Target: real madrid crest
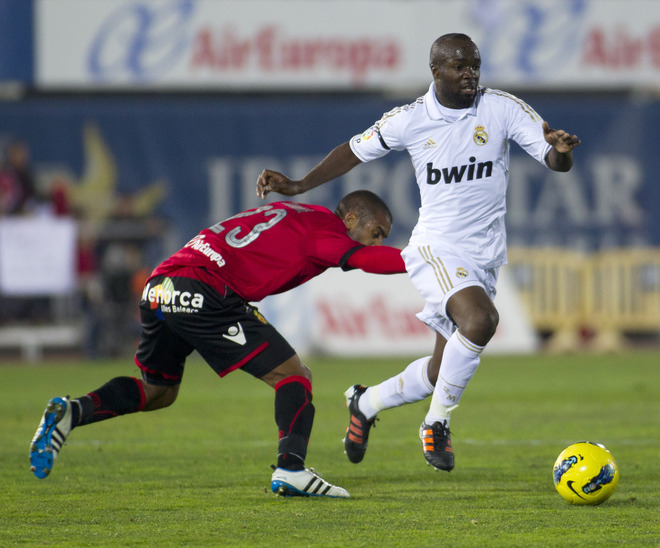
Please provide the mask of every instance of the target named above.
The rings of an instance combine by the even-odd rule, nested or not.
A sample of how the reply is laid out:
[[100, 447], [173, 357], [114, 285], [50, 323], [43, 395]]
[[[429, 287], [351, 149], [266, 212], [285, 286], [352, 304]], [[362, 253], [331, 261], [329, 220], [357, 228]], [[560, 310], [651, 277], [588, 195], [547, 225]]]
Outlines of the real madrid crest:
[[479, 125], [475, 127], [475, 132], [473, 136], [474, 143], [480, 146], [485, 145], [488, 141], [488, 135], [485, 130], [484, 126]]
[[465, 268], [461, 267], [458, 267], [456, 271], [456, 276], [459, 278], [465, 278], [468, 276], [468, 272]]

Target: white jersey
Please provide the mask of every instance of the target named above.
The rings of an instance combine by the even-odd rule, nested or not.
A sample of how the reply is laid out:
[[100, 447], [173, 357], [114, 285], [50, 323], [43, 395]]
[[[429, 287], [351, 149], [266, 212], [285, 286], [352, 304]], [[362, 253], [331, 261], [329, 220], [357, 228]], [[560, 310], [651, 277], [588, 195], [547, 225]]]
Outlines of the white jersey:
[[431, 84], [429, 91], [413, 103], [391, 110], [363, 134], [354, 136], [350, 141], [350, 148], [361, 161], [366, 162], [383, 156], [391, 150], [407, 150], [411, 157], [421, 195], [421, 207], [418, 221], [410, 240], [411, 245], [433, 244], [437, 247], [464, 254], [481, 268], [492, 268], [506, 263], [506, 235], [504, 221], [509, 168], [509, 140], [515, 141], [529, 154], [544, 165], [550, 145], [544, 140], [541, 117], [523, 101], [506, 92], [480, 87], [474, 104], [460, 113], [459, 119], [450, 122], [444, 117]]

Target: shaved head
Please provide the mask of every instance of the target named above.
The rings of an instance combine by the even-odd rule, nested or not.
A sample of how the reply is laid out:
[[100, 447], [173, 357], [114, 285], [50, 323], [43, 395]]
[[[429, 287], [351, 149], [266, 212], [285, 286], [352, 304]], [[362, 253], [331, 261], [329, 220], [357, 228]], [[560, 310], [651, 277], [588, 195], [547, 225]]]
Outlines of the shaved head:
[[383, 239], [389, 236], [392, 225], [392, 215], [388, 207], [382, 199], [372, 192], [364, 190], [358, 190], [347, 195], [341, 200], [336, 209], [336, 214], [344, 223], [348, 230], [349, 236], [356, 241], [366, 246], [375, 245], [381, 245]]
[[460, 33], [450, 33], [441, 36], [435, 40], [430, 51], [430, 65], [436, 65], [442, 62], [443, 60], [451, 57], [457, 44], [462, 43], [474, 43], [468, 35]]
[[392, 223], [392, 214], [388, 207], [380, 197], [374, 193], [366, 190], [359, 190], [350, 193], [343, 198], [339, 203], [336, 209], [336, 213], [341, 219], [348, 213], [352, 211], [362, 218], [372, 218], [378, 213], [384, 213], [389, 222]]

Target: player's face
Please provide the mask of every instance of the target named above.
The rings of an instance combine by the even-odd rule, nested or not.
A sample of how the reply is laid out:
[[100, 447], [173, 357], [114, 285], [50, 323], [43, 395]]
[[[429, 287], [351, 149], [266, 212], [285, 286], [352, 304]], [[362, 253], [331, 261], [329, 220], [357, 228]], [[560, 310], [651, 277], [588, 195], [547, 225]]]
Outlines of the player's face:
[[380, 212], [375, 215], [367, 218], [359, 218], [352, 228], [349, 228], [349, 234], [351, 238], [366, 246], [378, 245], [382, 245], [383, 239], [389, 236], [392, 225], [384, 212]]
[[472, 41], [460, 40], [454, 40], [447, 44], [431, 65], [432, 72], [434, 79], [436, 96], [441, 104], [446, 107], [459, 109], [471, 107], [475, 99], [480, 77], [481, 58], [479, 50]]

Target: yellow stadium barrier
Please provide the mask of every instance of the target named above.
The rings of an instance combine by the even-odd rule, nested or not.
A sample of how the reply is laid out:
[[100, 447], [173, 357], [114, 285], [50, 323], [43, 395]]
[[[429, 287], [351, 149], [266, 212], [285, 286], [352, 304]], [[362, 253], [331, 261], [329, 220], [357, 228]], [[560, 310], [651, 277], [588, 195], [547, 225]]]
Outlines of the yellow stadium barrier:
[[586, 312], [583, 296], [586, 284], [585, 278], [587, 257], [579, 252], [558, 248], [510, 248], [508, 253], [509, 257], [509, 268], [534, 326], [539, 332], [549, 335], [546, 346], [549, 351], [569, 351], [578, 349], [582, 345], [581, 329], [584, 324]]
[[[569, 351], [587, 348], [597, 351], [612, 351], [625, 347], [625, 333], [654, 334], [660, 333], [660, 249], [651, 248], [623, 249], [600, 252], [588, 255], [571, 250], [556, 248], [510, 248], [509, 253], [509, 267], [535, 328], [540, 332], [550, 334], [546, 348], [551, 351]], [[585, 329], [595, 334], [589, 341], [583, 336]]]
[[597, 334], [593, 344], [599, 350], [613, 350], [624, 346], [623, 333], [657, 333], [660, 329], [660, 250], [651, 248], [632, 248], [606, 251], [595, 254], [590, 261], [587, 279], [589, 283], [585, 296], [585, 307], [587, 315]]

